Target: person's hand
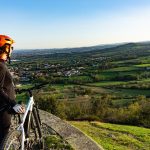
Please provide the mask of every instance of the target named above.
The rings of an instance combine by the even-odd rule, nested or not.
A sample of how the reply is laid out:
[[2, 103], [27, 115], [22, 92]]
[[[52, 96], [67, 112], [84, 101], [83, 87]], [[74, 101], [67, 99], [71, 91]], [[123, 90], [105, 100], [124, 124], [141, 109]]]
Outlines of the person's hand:
[[20, 104], [16, 104], [13, 108], [13, 110], [17, 113], [24, 113], [25, 112], [25, 108], [21, 105]]

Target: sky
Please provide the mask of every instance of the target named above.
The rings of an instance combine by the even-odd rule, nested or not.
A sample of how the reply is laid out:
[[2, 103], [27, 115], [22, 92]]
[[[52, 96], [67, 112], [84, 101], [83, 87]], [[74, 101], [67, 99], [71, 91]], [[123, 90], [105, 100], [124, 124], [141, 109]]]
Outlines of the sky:
[[24, 49], [59, 48], [79, 47], [86, 46], [91, 46], [105, 44], [127, 42], [150, 41], [150, 0], [12, 0], [6, 0], [8, 1], [0, 0], [0, 19], [1, 17], [0, 26], [0, 34], [8, 35], [14, 39], [16, 43], [14, 44], [15, 49]]

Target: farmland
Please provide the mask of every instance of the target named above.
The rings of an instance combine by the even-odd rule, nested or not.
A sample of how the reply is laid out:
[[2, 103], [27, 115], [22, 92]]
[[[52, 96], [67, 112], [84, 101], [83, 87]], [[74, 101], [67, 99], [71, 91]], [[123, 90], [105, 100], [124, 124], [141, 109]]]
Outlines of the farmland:
[[[15, 76], [14, 79], [19, 88], [29, 88], [41, 84], [45, 84], [44, 88], [35, 91], [35, 95], [40, 108], [48, 111], [64, 119], [71, 120], [101, 120], [106, 122], [150, 127], [149, 117], [150, 115], [150, 91], [149, 93], [150, 85], [150, 43], [127, 43], [129, 44], [119, 45], [112, 47], [101, 49], [97, 47], [91, 47], [91, 50], [85, 51], [86, 47], [77, 52], [76, 53], [74, 48], [73, 52], [68, 52], [68, 49], [63, 49], [63, 53], [59, 52], [60, 53], [50, 53], [47, 51], [37, 50], [37, 55], [35, 55], [35, 50], [28, 53], [18, 53], [14, 54], [13, 59], [20, 60], [16, 62], [12, 62], [11, 69]], [[18, 99], [26, 99], [25, 96], [17, 95]]]

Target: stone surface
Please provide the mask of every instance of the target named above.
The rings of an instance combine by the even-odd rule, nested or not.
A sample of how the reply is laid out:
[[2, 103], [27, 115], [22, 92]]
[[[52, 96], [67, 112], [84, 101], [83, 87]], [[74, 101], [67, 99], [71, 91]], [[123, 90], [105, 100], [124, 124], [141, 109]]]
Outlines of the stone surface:
[[47, 124], [51, 128], [57, 133], [66, 141], [76, 150], [103, 150], [103, 148], [91, 139], [84, 134], [79, 130], [76, 128], [72, 126], [66, 122], [55, 116], [47, 112], [40, 110], [40, 116], [43, 123]]

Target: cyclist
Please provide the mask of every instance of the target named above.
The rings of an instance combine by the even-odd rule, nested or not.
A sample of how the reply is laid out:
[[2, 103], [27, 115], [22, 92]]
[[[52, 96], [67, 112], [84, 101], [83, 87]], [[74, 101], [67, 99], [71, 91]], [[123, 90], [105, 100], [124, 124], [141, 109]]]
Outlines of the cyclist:
[[[8, 133], [10, 125], [11, 125], [11, 112], [14, 111], [16, 113], [24, 113], [24, 107], [16, 103], [15, 98], [15, 91], [13, 82], [12, 77], [7, 67], [7, 60], [10, 60], [10, 58], [12, 51], [13, 50], [12, 45], [14, 42], [14, 40], [13, 39], [9, 37], [4, 35], [0, 35], [0, 144], [6, 134]], [[11, 109], [12, 111], [10, 111]]]

